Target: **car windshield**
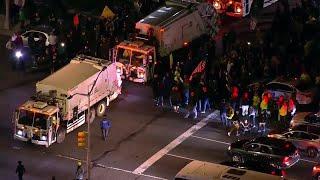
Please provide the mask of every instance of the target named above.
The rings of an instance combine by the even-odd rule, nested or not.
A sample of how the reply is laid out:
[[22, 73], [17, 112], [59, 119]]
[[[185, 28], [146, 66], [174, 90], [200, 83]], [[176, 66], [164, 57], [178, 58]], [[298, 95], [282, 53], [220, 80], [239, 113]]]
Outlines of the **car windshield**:
[[20, 114], [19, 118], [18, 123], [24, 125], [36, 127], [42, 129], [47, 129], [47, 122], [48, 116], [44, 114], [36, 113], [35, 113], [31, 111], [24, 110], [20, 110]]
[[316, 114], [310, 114], [307, 116], [306, 116], [305, 120], [309, 123], [319, 123], [320, 121], [320, 114], [318, 113], [314, 113]]
[[313, 86], [312, 83], [310, 83], [298, 82], [295, 86], [298, 90], [304, 92], [304, 91], [308, 91], [308, 90], [312, 89]]

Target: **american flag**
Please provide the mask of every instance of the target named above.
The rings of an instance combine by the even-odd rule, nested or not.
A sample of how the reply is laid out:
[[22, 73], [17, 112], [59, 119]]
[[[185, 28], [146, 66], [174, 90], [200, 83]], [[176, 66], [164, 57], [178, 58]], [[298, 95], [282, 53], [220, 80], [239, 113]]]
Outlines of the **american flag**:
[[190, 76], [189, 80], [191, 81], [193, 77], [196, 73], [200, 73], [203, 72], [206, 66], [206, 61], [202, 60], [197, 66], [194, 70]]

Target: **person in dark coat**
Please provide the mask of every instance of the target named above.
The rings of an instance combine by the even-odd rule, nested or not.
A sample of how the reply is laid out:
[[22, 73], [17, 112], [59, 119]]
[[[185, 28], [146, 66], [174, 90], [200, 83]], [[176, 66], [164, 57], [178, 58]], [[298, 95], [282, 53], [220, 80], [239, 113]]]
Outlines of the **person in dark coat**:
[[22, 180], [23, 178], [23, 176], [26, 170], [25, 169], [24, 164], [23, 166], [22, 161], [18, 161], [18, 164], [16, 170], [16, 174], [18, 174], [18, 176], [19, 180]]
[[177, 86], [179, 85], [174, 85], [172, 88], [171, 95], [172, 103], [174, 112], [178, 112], [179, 110], [179, 108], [181, 104], [181, 92], [179, 87]]
[[196, 119], [197, 117], [197, 107], [198, 97], [197, 99], [196, 94], [194, 90], [191, 90], [190, 95], [190, 100], [188, 106], [188, 111], [184, 118], [188, 118], [189, 117], [192, 112], [194, 115], [193, 119]]

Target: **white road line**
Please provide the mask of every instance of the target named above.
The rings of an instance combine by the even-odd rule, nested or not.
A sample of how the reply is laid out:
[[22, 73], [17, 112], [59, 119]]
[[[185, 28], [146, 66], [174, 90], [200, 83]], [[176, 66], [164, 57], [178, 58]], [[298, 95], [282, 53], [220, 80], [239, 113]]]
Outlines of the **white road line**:
[[[99, 163], [97, 164], [96, 165], [103, 168], [108, 169], [119, 171], [132, 174], [135, 175], [147, 177], [161, 180], [167, 180], [167, 179], [160, 177], [144, 174], [139, 174], [139, 175], [134, 173], [131, 171], [119, 168], [108, 166], [106, 166], [102, 164]], [[58, 155], [55, 156], [75, 161], [80, 161], [84, 163], [86, 163], [86, 161], [80, 159], [67, 156], [58, 154]]]
[[216, 115], [218, 111], [215, 111], [207, 116], [207, 117], [203, 119], [195, 125], [190, 128], [185, 132], [175, 139], [162, 149], [156, 153], [147, 160], [137, 168], [132, 172], [136, 174], [141, 174], [144, 172], [151, 166], [165, 155], [170, 151], [176, 147], [192, 135], [207, 124], [209, 119]]
[[168, 153], [165, 155], [175, 157], [177, 158], [184, 159], [192, 161], [196, 161], [196, 159], [186, 157], [178, 155], [175, 155], [173, 154]]
[[204, 140], [218, 143], [228, 145], [232, 144], [227, 142], [211, 139], [202, 137], [194, 135], [191, 136], [191, 137], [200, 139]]

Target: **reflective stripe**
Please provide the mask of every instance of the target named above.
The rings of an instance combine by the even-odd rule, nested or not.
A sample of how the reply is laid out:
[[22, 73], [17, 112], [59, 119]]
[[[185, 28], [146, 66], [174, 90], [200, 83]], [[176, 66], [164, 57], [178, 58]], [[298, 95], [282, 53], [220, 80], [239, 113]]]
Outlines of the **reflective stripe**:
[[76, 120], [74, 122], [67, 125], [67, 133], [68, 133], [72, 131], [78, 127], [85, 123], [85, 114], [84, 114], [81, 116]]

